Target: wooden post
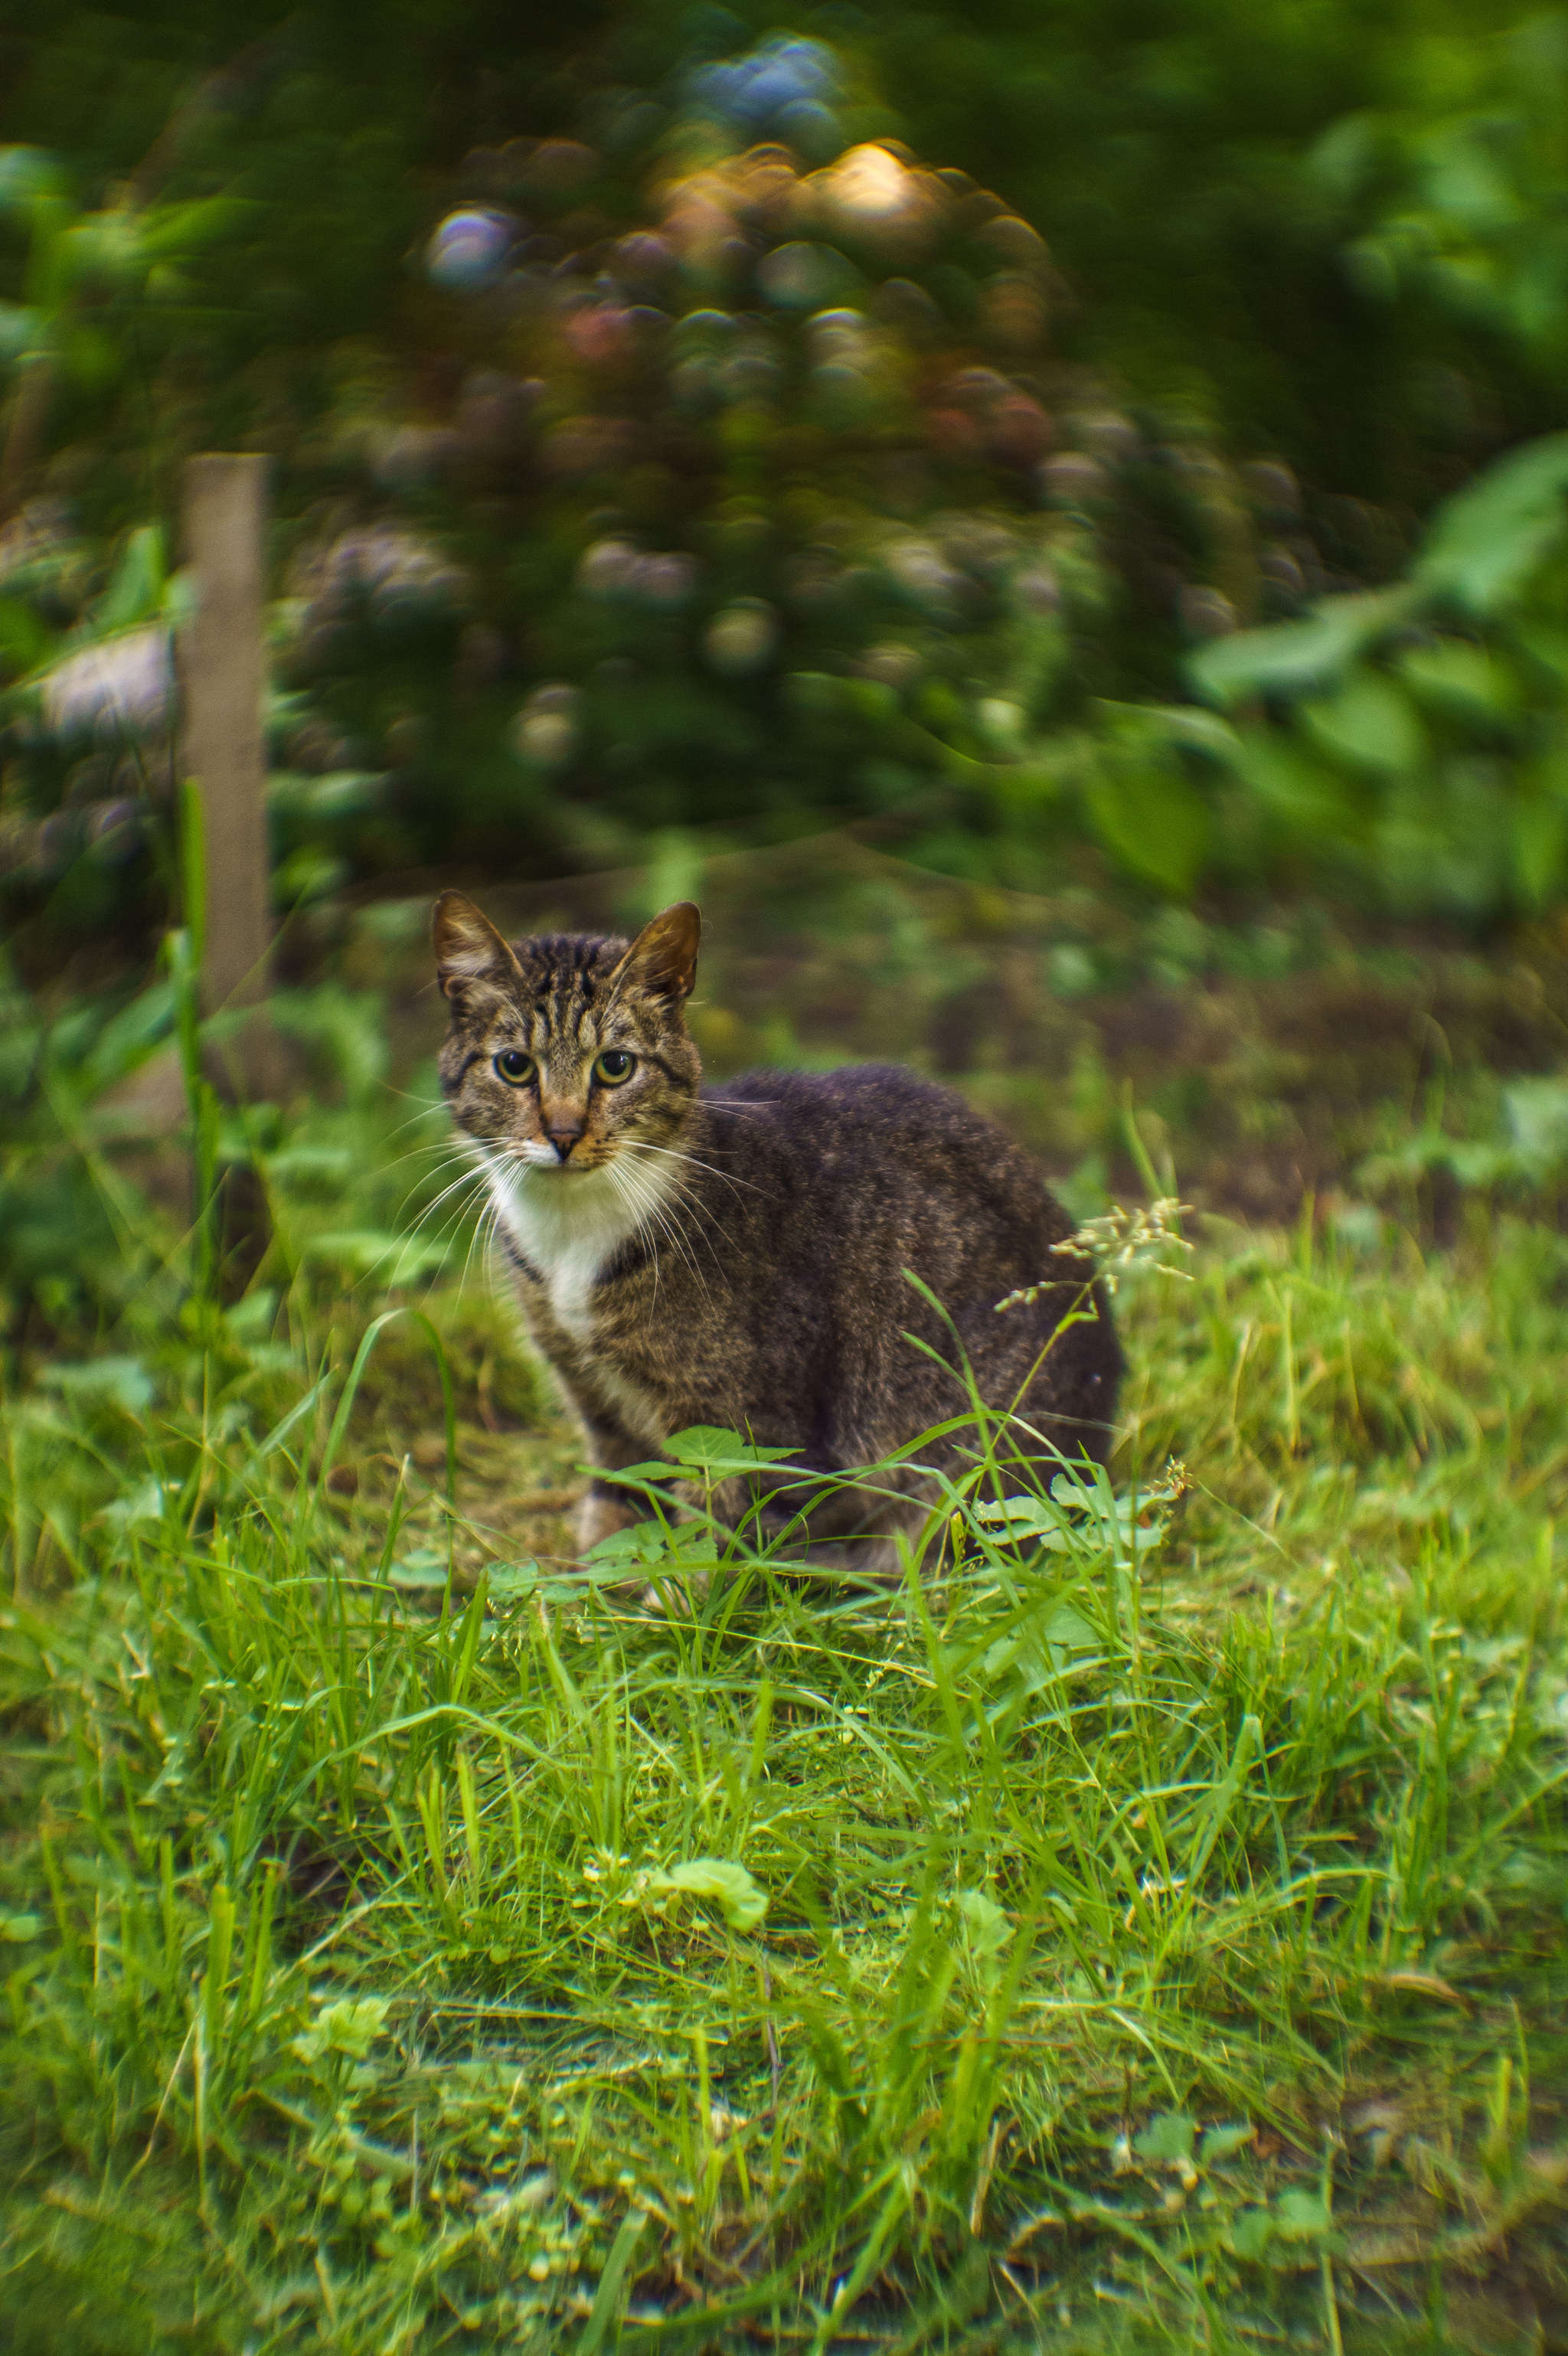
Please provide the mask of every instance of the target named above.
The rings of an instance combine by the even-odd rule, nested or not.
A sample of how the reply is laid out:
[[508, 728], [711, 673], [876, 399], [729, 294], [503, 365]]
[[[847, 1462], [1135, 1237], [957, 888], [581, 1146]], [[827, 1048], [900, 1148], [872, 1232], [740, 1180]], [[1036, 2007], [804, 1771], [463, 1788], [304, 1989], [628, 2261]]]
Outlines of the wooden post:
[[[195, 610], [185, 630], [180, 666], [184, 719], [183, 773], [201, 788], [206, 892], [203, 995], [207, 1012], [260, 1005], [270, 994], [272, 924], [262, 702], [264, 691], [264, 523], [267, 458], [250, 455], [203, 455], [188, 460], [185, 476], [187, 549], [194, 577]], [[277, 1045], [263, 1014], [249, 1023], [239, 1066], [251, 1089], [272, 1094]]]

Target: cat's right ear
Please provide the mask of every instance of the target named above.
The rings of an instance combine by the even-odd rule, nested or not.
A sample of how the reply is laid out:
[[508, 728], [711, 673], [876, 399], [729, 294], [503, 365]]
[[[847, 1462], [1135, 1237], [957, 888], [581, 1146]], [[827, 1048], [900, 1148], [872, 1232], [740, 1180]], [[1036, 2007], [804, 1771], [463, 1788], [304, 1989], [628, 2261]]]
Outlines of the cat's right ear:
[[507, 942], [471, 900], [454, 890], [443, 893], [435, 906], [432, 929], [440, 986], [446, 998], [457, 1004], [475, 991], [506, 991], [521, 980], [521, 969]]
[[617, 966], [611, 980], [617, 984], [623, 975], [634, 974], [644, 989], [677, 1005], [694, 988], [701, 927], [700, 913], [693, 903], [680, 902], [664, 909], [645, 926]]

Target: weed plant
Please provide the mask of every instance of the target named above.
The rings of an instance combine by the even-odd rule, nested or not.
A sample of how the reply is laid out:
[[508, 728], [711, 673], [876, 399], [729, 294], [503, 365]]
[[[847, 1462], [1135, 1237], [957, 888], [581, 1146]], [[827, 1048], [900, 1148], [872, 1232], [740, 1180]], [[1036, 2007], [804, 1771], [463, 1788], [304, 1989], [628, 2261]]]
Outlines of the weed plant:
[[[162, 1345], [94, 1358], [13, 1400], [5, 1424], [5, 1793], [0, 2312], [16, 2351], [719, 2348], [1535, 2348], [1567, 2311], [1563, 2026], [1568, 1689], [1553, 1522], [1568, 1466], [1557, 1335], [1568, 1248], [1552, 1230], [1500, 1221], [1439, 1259], [1367, 1216], [1285, 1237], [1210, 1227], [1181, 1286], [1131, 1269], [1117, 1301], [1134, 1368], [1115, 1484], [1032, 1479], [990, 1418], [894, 1581], [800, 1575], [789, 1548], [674, 1509], [650, 1472], [645, 1524], [588, 1568], [519, 1545], [517, 1494], [571, 1458], [523, 1372], [496, 1415], [472, 1366], [488, 1316], [443, 1292], [349, 1298], [286, 1233], [240, 1302], [150, 1293]], [[731, 1434], [680, 1441], [699, 1499], [749, 1452]]]

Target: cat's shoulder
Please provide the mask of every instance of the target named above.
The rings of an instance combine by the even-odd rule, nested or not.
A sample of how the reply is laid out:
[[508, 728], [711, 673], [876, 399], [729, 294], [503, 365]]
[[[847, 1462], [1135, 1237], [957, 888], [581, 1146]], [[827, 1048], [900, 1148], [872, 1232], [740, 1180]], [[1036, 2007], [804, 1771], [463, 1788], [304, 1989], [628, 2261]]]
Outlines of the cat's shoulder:
[[705, 1102], [791, 1114], [815, 1111], [847, 1125], [897, 1129], [912, 1123], [922, 1129], [989, 1130], [992, 1126], [955, 1091], [903, 1066], [887, 1064], [835, 1066], [825, 1070], [764, 1069], [749, 1072], [705, 1092]]

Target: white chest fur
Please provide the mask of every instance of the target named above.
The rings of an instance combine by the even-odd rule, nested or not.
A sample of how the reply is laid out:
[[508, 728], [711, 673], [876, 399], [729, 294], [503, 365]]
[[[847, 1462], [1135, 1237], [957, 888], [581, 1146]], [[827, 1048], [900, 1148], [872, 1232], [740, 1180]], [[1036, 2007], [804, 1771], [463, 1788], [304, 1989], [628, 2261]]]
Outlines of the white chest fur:
[[618, 1249], [639, 1230], [656, 1248], [661, 1210], [672, 1184], [661, 1165], [638, 1156], [635, 1167], [612, 1174], [608, 1167], [586, 1172], [517, 1163], [489, 1167], [489, 1190], [498, 1215], [530, 1266], [539, 1272], [555, 1321], [576, 1341], [592, 1343], [592, 1294]]

